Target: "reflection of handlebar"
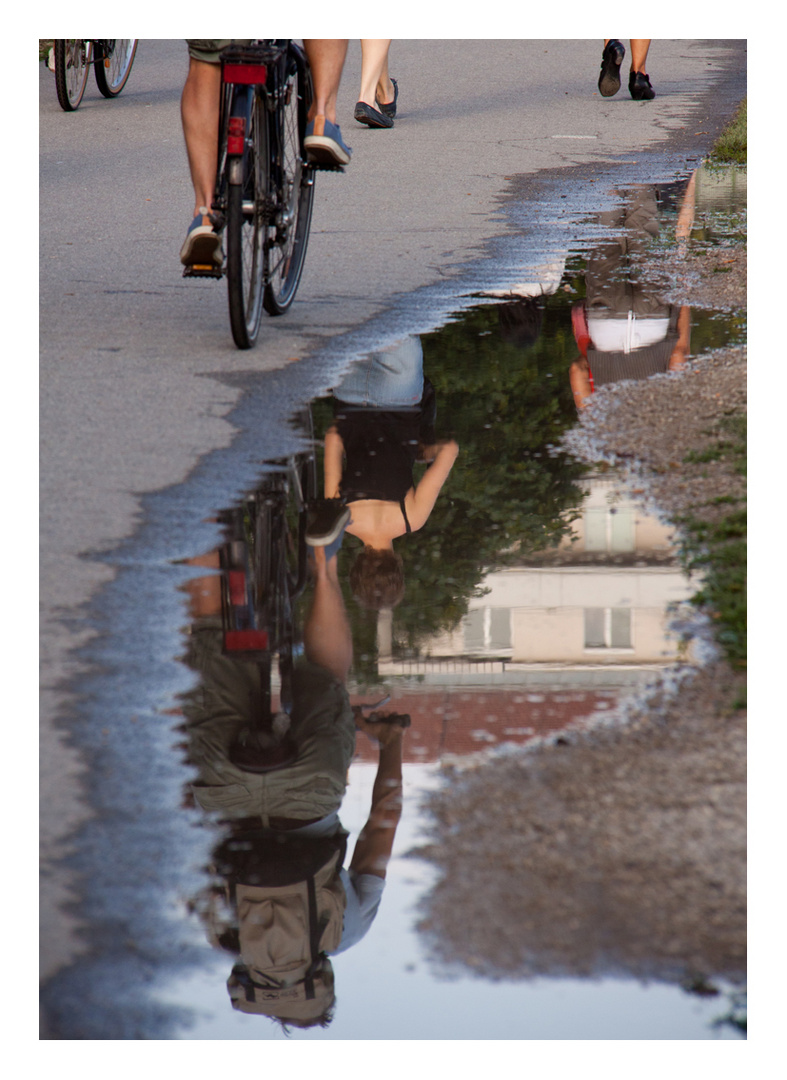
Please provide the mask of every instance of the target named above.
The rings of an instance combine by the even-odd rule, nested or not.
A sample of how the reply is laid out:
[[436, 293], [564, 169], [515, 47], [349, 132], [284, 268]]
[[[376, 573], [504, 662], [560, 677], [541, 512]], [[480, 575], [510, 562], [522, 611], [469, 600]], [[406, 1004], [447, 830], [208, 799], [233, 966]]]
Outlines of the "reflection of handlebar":
[[411, 725], [411, 719], [409, 714], [386, 713], [382, 714], [373, 713], [366, 718], [368, 723], [377, 723], [394, 724], [406, 728]]
[[372, 704], [362, 704], [355, 707], [363, 713], [370, 711], [373, 712], [377, 709], [388, 703], [390, 700], [390, 694], [384, 697], [377, 702]]
[[352, 706], [356, 719], [364, 719], [367, 723], [376, 724], [374, 723], [395, 724], [407, 729], [411, 724], [411, 719], [408, 714], [388, 713], [377, 713], [378, 709], [390, 702], [390, 695], [387, 695], [377, 702], [368, 704], [363, 704]]

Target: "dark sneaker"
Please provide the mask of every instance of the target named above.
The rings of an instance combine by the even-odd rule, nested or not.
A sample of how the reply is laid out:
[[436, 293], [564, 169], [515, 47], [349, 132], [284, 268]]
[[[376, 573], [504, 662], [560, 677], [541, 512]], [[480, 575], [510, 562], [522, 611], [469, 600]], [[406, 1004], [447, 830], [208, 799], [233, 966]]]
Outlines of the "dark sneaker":
[[655, 92], [652, 88], [648, 75], [642, 72], [635, 72], [631, 71], [629, 78], [629, 89], [631, 96], [634, 100], [652, 100], [655, 96]]
[[324, 499], [314, 501], [309, 508], [306, 536], [306, 544], [313, 547], [331, 545], [343, 532], [350, 519], [350, 509], [339, 499]]
[[602, 96], [609, 97], [614, 96], [620, 88], [620, 67], [625, 54], [625, 49], [622, 43], [616, 39], [611, 39], [605, 48], [602, 57], [601, 71], [598, 82], [598, 89]]
[[318, 115], [307, 124], [304, 140], [304, 145], [309, 162], [315, 164], [323, 164], [331, 166], [342, 166], [349, 163], [352, 151], [343, 141], [339, 126], [330, 122], [323, 116]]
[[221, 265], [223, 261], [221, 238], [216, 231], [207, 208], [202, 206], [190, 226], [180, 252], [180, 262], [186, 266], [206, 266]]

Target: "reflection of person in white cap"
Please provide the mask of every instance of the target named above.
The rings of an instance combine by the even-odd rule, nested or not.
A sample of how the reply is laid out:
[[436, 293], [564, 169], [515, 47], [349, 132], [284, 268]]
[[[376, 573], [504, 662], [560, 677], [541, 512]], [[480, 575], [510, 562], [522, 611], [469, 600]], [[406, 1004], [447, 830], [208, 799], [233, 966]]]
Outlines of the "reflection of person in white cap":
[[[655, 189], [648, 187], [636, 192], [621, 209], [600, 216], [601, 223], [622, 229], [620, 236], [590, 253], [586, 272], [586, 299], [572, 307], [573, 331], [581, 356], [570, 366], [569, 377], [577, 408], [584, 408], [596, 387], [620, 381], [645, 379], [654, 374], [681, 370], [690, 351], [690, 309], [684, 305], [665, 304], [653, 288], [636, 280], [632, 272], [632, 256], [640, 256], [649, 240], [660, 234]], [[693, 213], [694, 177], [688, 184], [678, 221], [677, 234], [679, 241], [687, 237]]]

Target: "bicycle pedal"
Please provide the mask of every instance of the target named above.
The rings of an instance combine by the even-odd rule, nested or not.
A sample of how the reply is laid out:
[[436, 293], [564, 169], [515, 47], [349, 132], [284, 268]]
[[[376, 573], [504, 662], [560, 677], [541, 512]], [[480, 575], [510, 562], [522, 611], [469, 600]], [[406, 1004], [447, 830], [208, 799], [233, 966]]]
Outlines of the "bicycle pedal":
[[312, 161], [308, 161], [308, 167], [315, 171], [327, 171], [341, 173], [345, 173], [345, 167], [341, 165], [327, 163], [323, 163]]
[[216, 279], [221, 279], [224, 275], [224, 271], [223, 267], [212, 264], [195, 264], [190, 266], [186, 266], [183, 271], [183, 277], [208, 277]]

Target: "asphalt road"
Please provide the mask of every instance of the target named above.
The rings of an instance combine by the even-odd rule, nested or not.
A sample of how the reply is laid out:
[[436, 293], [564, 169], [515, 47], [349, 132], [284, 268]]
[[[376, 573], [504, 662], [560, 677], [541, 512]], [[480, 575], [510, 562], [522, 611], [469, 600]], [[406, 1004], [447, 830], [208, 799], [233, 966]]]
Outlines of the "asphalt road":
[[50, 860], [68, 850], [63, 840], [86, 813], [80, 795], [84, 764], [54, 723], [68, 711], [67, 680], [80, 670], [73, 653], [93, 632], [78, 618], [80, 608], [111, 575], [110, 567], [83, 556], [109, 550], [139, 525], [141, 497], [182, 481], [206, 454], [231, 442], [235, 429], [227, 418], [241, 391], [228, 377], [280, 368], [293, 358], [312, 356], [339, 336], [363, 327], [426, 287], [453, 281], [512, 228], [505, 207], [526, 178], [565, 169], [566, 183], [607, 163], [681, 148], [702, 155], [747, 89], [745, 42], [657, 40], [650, 51], [649, 69], [657, 96], [653, 102], [633, 102], [624, 87], [615, 98], [601, 99], [595, 87], [601, 51], [599, 41], [402, 41], [392, 46], [391, 71], [400, 83], [399, 115], [392, 131], [362, 129], [351, 117], [360, 74], [360, 44], [352, 41], [340, 95], [339, 122], [354, 155], [346, 173], [319, 176], [306, 269], [295, 305], [283, 319], [266, 319], [256, 349], [239, 352], [230, 338], [224, 284], [184, 281], [177, 255], [191, 215], [192, 197], [179, 119], [179, 100], [188, 60], [182, 41], [142, 40], [128, 85], [117, 100], [105, 100], [91, 82], [78, 112], [66, 114], [58, 106], [53, 75], [40, 66], [40, 317], [42, 781], [42, 973], [47, 976], [75, 956], [71, 917], [63, 913], [71, 884]]

